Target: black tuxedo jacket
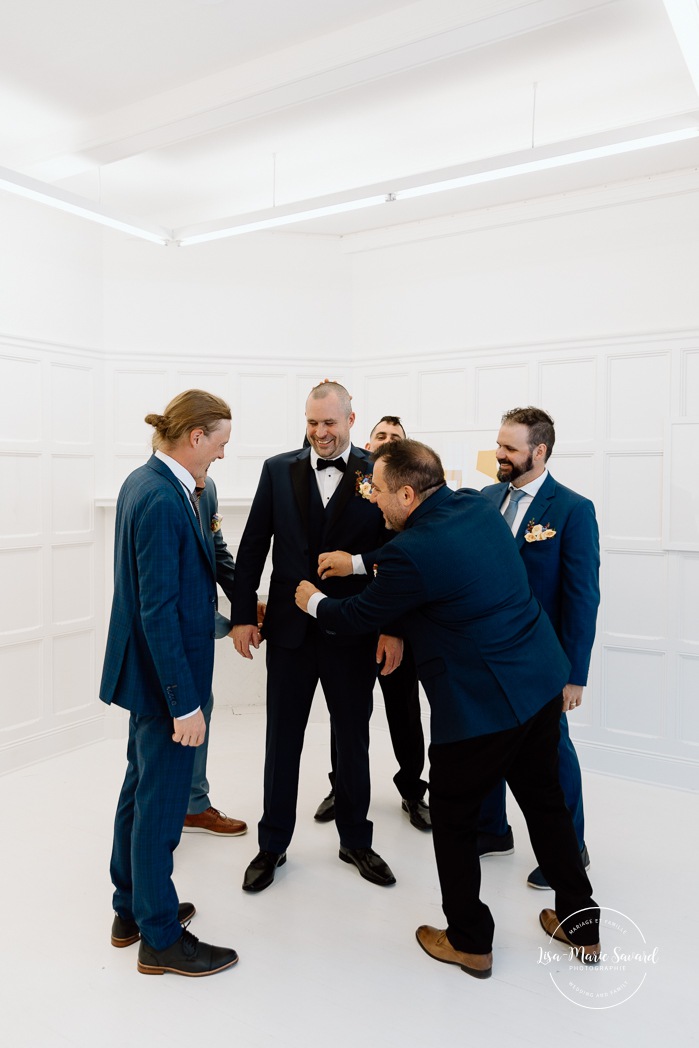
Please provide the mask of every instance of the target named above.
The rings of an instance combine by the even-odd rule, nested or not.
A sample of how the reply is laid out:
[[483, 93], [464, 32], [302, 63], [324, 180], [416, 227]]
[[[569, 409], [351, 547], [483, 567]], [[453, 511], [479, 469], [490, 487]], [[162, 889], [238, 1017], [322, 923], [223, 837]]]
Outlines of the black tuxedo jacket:
[[[295, 606], [294, 596], [299, 581], [308, 577], [329, 596], [341, 598], [361, 593], [371, 580], [372, 574], [320, 580], [317, 574], [317, 563], [313, 565], [312, 523], [310, 519], [311, 497], [317, 493], [310, 487], [317, 484], [310, 464], [310, 448], [274, 456], [265, 463], [238, 551], [231, 614], [234, 624], [252, 624], [257, 622], [257, 591], [267, 555], [273, 540], [271, 581], [264, 626], [265, 638], [287, 649], [301, 646], [309, 627], [309, 618]], [[372, 458], [365, 452], [351, 446], [346, 472], [325, 511], [322, 541], [317, 553], [339, 549], [362, 555], [381, 547], [392, 533], [385, 527], [380, 509], [358, 493], [359, 477], [372, 473]]]

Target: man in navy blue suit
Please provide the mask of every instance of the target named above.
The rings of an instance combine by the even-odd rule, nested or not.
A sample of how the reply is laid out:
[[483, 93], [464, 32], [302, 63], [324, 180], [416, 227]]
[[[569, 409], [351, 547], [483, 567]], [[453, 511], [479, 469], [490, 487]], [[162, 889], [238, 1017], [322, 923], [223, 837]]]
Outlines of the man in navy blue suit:
[[320, 681], [333, 724], [337, 749], [335, 808], [341, 861], [355, 865], [364, 879], [384, 887], [396, 883], [391, 869], [372, 848], [372, 824], [368, 818], [370, 795], [369, 756], [369, 726], [378, 661], [384, 663], [382, 672], [390, 672], [400, 661], [402, 641], [375, 634], [343, 639], [320, 628], [295, 606], [294, 595], [298, 580], [316, 570], [320, 553], [337, 548], [356, 550], [358, 573], [326, 582], [328, 594], [342, 596], [360, 593], [369, 582], [360, 554], [379, 548], [389, 535], [377, 507], [361, 495], [360, 484], [372, 467], [368, 455], [350, 444], [350, 430], [355, 420], [348, 391], [338, 383], [325, 381], [313, 388], [306, 402], [306, 430], [310, 446], [266, 460], [239, 548], [231, 611], [234, 645], [241, 656], [250, 658], [262, 639], [257, 625], [256, 592], [272, 540], [272, 572], [263, 632], [267, 648], [267, 721], [264, 784], [264, 811], [258, 827], [259, 851], [246, 870], [242, 890], [258, 893], [271, 885], [277, 869], [284, 864], [295, 825], [299, 770], [304, 734], [316, 686]]
[[145, 974], [209, 975], [230, 967], [238, 961], [236, 950], [201, 942], [181, 924], [195, 914], [192, 903], [179, 903], [172, 879], [173, 853], [179, 842], [190, 792], [195, 748], [204, 741], [206, 730], [202, 709], [210, 698], [213, 670], [216, 594], [214, 555], [204, 535], [194, 495], [195, 481], [215, 459], [223, 457], [231, 427], [229, 406], [219, 398], [199, 390], [188, 390], [173, 399], [162, 415], [150, 414], [144, 420], [154, 427], [153, 456], [124, 481], [117, 502], [115, 539], [114, 592], [100, 691], [102, 700], [130, 710], [127, 769], [117, 808], [110, 872], [114, 886], [112, 944], [121, 948], [139, 940], [138, 970]]
[[[585, 843], [582, 780], [579, 762], [569, 734], [567, 713], [581, 705], [583, 689], [587, 681], [599, 602], [599, 532], [592, 502], [556, 481], [546, 467], [556, 439], [552, 417], [538, 407], [516, 408], [504, 414], [497, 440], [498, 484], [483, 488], [483, 494], [502, 512], [514, 536], [534, 594], [547, 613], [572, 667], [563, 692], [559, 749], [559, 775], [566, 802], [572, 814], [579, 846], [586, 869], [590, 863]], [[479, 848], [481, 855], [508, 854], [513, 850], [513, 840], [505, 809], [505, 785], [502, 781], [485, 800], [481, 814]], [[539, 866], [529, 874], [527, 883], [533, 888], [546, 889], [551, 887]]]
[[501, 777], [505, 777], [524, 813], [538, 861], [556, 892], [555, 910], [543, 910], [539, 919], [546, 933], [567, 944], [587, 964], [599, 960], [599, 914], [580, 855], [571, 818], [557, 777], [557, 751], [562, 688], [569, 679], [570, 665], [542, 608], [533, 596], [522, 562], [503, 518], [489, 500], [469, 489], [453, 492], [445, 486], [443, 466], [436, 452], [415, 440], [383, 445], [375, 454], [372, 494], [389, 526], [400, 533], [378, 553], [376, 578], [364, 592], [343, 601], [328, 597], [306, 580], [297, 587], [297, 605], [316, 617], [320, 627], [344, 635], [360, 634], [393, 617], [412, 646], [419, 676], [431, 705], [430, 792], [433, 838], [447, 929], [419, 926], [417, 940], [429, 955], [481, 979], [491, 975], [494, 922], [487, 906], [479, 899], [480, 869], [477, 845], [478, 815], [482, 799]]

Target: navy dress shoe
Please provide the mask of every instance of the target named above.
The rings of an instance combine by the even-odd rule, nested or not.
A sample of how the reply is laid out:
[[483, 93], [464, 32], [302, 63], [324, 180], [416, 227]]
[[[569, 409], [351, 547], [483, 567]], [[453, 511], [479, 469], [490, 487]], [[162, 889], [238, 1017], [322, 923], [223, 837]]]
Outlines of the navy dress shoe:
[[431, 831], [432, 827], [429, 806], [421, 799], [413, 801], [402, 799], [401, 809], [408, 814], [411, 825], [421, 831]]
[[218, 947], [202, 942], [185, 928], [181, 936], [172, 946], [157, 952], [142, 939], [139, 948], [137, 967], [142, 974], [163, 974], [167, 972], [191, 977], [204, 976], [217, 973], [233, 966], [238, 960], [237, 952], [233, 948]]
[[[140, 933], [137, 923], [132, 919], [124, 919], [115, 913], [111, 931], [111, 944], [118, 948], [126, 947], [140, 940]], [[178, 905], [178, 920], [182, 924], [190, 920], [195, 915], [196, 911], [195, 905], [187, 901]]]
[[396, 879], [390, 868], [380, 856], [370, 848], [348, 849], [340, 845], [339, 858], [346, 863], [354, 864], [362, 877], [372, 883], [384, 886], [389, 886], [396, 883]]
[[286, 863], [286, 853], [280, 854], [261, 850], [246, 869], [242, 887], [244, 891], [253, 892], [259, 892], [270, 886], [274, 879], [276, 869]]
[[[550, 886], [538, 865], [529, 875], [527, 881], [527, 885], [538, 890], [550, 890]], [[590, 864], [590, 860], [586, 845], [582, 845], [581, 856], [585, 870], [589, 868]]]
[[477, 834], [477, 846], [478, 854], [480, 858], [488, 856], [503, 855], [508, 855], [514, 853], [514, 841], [512, 829], [509, 826], [507, 832], [501, 835], [481, 833]]
[[314, 820], [321, 822], [327, 822], [335, 820], [335, 795], [333, 789], [323, 800], [318, 807], [314, 816]]

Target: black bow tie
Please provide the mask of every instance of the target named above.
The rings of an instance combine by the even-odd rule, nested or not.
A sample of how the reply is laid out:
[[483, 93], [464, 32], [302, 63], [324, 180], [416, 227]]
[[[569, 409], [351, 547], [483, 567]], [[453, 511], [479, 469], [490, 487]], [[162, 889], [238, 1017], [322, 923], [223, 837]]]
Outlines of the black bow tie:
[[317, 463], [316, 469], [320, 471], [327, 468], [334, 467], [344, 474], [346, 467], [346, 462], [342, 457], [334, 459], [324, 459], [319, 457]]

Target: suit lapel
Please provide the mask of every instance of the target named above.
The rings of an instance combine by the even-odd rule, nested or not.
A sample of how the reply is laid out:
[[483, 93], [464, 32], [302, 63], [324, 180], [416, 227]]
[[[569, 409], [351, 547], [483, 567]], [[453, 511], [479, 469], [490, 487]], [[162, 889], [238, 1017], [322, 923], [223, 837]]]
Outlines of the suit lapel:
[[209, 525], [202, 517], [202, 528], [193, 510], [192, 504], [182, 484], [165, 463], [161, 462], [156, 456], [152, 456], [147, 464], [166, 480], [172, 484], [182, 501], [184, 510], [205, 554], [211, 569], [215, 576], [215, 562], [213, 552], [213, 544], [210, 550], [203, 529]]
[[301, 517], [303, 534], [308, 534], [309, 524], [309, 497], [311, 476], [310, 461], [310, 452], [306, 449], [291, 465], [291, 481], [294, 494]]
[[550, 511], [550, 504], [555, 494], [555, 482], [549, 474], [537, 493], [524, 516], [516, 535], [516, 540], [519, 546], [523, 546], [527, 529], [530, 522], [544, 524], [548, 522], [548, 515]]

